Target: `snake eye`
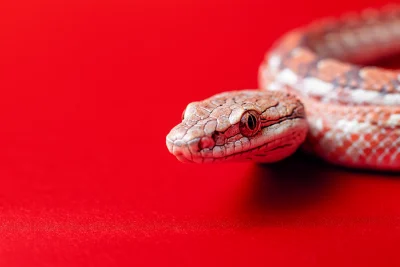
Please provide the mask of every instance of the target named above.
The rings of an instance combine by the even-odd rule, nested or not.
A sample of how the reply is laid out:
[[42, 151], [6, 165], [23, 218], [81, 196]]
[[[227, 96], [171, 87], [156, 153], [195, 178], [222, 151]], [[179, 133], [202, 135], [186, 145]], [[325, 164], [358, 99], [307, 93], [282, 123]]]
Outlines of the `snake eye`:
[[259, 114], [255, 111], [254, 110], [250, 110], [248, 111], [247, 111], [242, 115], [241, 120], [239, 124], [240, 131], [243, 136], [249, 137], [254, 135], [259, 131], [261, 123], [260, 122]]

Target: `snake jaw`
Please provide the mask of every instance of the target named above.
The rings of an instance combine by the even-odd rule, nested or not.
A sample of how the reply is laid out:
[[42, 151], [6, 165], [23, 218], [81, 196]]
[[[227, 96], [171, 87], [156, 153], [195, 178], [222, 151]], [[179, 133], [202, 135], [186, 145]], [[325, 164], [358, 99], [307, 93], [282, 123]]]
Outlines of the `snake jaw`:
[[279, 160], [295, 151], [305, 138], [307, 128], [303, 106], [294, 96], [284, 93], [253, 90], [244, 90], [240, 91], [233, 91], [215, 95], [202, 101], [190, 103], [185, 110], [182, 122], [173, 128], [167, 136], [166, 144], [170, 152], [183, 162], [193, 162], [200, 163], [226, 161], [230, 160], [241, 161], [251, 159], [256, 161], [267, 162]]

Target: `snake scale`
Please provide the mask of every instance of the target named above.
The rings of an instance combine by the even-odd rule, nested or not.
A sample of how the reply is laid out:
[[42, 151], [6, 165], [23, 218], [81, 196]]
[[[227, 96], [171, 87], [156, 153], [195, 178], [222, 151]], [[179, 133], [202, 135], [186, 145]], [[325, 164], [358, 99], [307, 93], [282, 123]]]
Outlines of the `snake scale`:
[[181, 122], [170, 131], [166, 139], [166, 144], [170, 152], [183, 162], [201, 163], [248, 160], [265, 163], [278, 161], [292, 155], [300, 146], [305, 150], [331, 163], [354, 168], [400, 171], [400, 71], [370, 66], [368, 62], [400, 52], [400, 8], [396, 6], [387, 6], [379, 9], [370, 9], [357, 13], [344, 15], [338, 18], [322, 20], [292, 30], [278, 39], [264, 57], [258, 72], [259, 89], [230, 91], [214, 95], [204, 100], [190, 103], [184, 111]]

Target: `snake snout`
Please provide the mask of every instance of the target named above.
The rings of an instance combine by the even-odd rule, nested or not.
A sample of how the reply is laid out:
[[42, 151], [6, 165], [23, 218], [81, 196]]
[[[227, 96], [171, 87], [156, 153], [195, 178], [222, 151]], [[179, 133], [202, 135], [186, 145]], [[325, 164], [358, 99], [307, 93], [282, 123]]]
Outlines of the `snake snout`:
[[215, 142], [212, 136], [206, 135], [201, 128], [197, 126], [193, 126], [189, 128], [183, 123], [173, 128], [169, 134], [167, 135], [166, 142], [167, 147], [170, 153], [174, 155], [179, 160], [183, 162], [198, 162], [202, 161], [203, 156], [201, 151], [206, 150], [211, 150], [215, 146]]
[[175, 156], [179, 161], [184, 162], [198, 162], [201, 158], [200, 154], [200, 150], [204, 148], [209, 148], [214, 144], [209, 139], [202, 137], [204, 138], [196, 138], [191, 140], [187, 142], [180, 140], [173, 141], [167, 138], [166, 142], [169, 152]]

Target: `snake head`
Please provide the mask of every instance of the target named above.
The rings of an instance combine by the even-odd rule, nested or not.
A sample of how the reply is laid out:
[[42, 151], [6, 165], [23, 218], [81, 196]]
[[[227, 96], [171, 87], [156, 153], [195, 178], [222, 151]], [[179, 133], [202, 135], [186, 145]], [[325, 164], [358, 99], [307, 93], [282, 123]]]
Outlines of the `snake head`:
[[258, 162], [272, 162], [280, 160], [292, 154], [304, 140], [307, 132], [307, 125], [303, 105], [295, 96], [281, 92], [250, 90], [240, 90], [227, 92], [215, 95], [202, 101], [189, 103], [182, 116], [182, 122], [173, 128], [167, 136], [166, 143], [170, 152], [183, 162], [207, 163], [211, 162], [252, 160]]

